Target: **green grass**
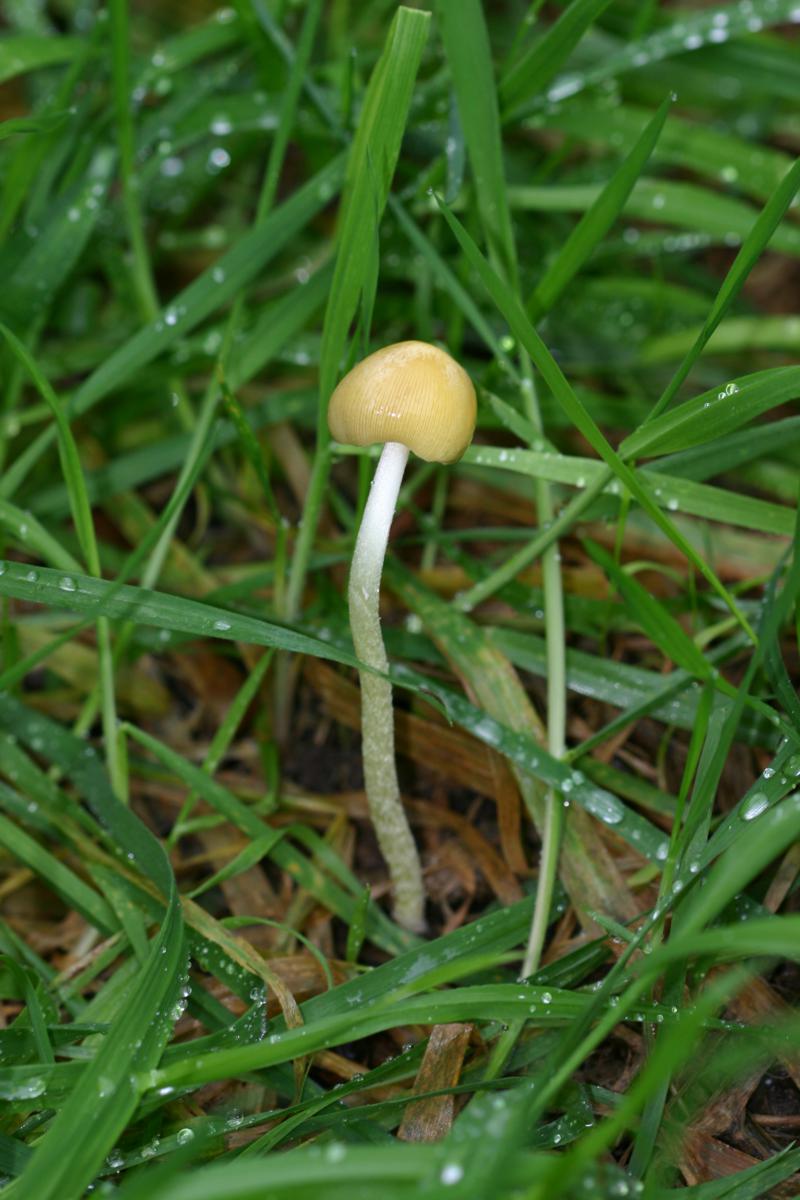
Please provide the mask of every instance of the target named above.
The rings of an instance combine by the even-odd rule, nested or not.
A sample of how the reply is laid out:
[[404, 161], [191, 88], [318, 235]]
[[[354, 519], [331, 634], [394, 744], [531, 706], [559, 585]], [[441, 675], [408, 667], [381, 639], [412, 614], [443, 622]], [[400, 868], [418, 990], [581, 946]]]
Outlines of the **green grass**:
[[[197, 1200], [293, 1197], [724, 1200], [798, 1195], [797, 1117], [800, 775], [797, 345], [800, 50], [797, 0], [753, 0], [717, 7], [625, 0], [394, 3], [372, 0], [236, 0], [235, 6], [6, 2], [0, 5], [0, 1079], [0, 1193], [12, 1200]], [[340, 375], [369, 350], [409, 337], [440, 342], [468, 368], [480, 397], [477, 437], [460, 462], [446, 469], [411, 460], [384, 574], [385, 633], [395, 687], [401, 779], [427, 873], [429, 933], [419, 938], [394, 924], [360, 782], [356, 670], [345, 602], [347, 566], [376, 455], [330, 441], [326, 402]]]

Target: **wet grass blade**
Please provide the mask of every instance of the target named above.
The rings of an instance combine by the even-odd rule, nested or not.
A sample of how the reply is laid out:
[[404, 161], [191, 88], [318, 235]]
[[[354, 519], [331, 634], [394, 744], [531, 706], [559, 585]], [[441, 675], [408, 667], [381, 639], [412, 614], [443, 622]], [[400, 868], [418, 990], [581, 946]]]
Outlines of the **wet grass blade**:
[[[84, 414], [110, 393], [126, 384], [148, 363], [162, 354], [202, 320], [231, 300], [331, 198], [342, 181], [345, 163], [340, 155], [267, 218], [263, 224], [249, 231], [216, 263], [190, 284], [165, 308], [159, 318], [136, 334], [102, 363], [74, 393], [68, 405], [68, 415]], [[0, 495], [7, 498], [15, 492], [52, 441], [52, 433], [46, 430], [28, 446], [0, 481]]]
[[631, 457], [675, 453], [733, 432], [765, 413], [800, 396], [800, 368], [790, 366], [770, 369], [730, 381], [721, 389], [711, 389], [648, 422], [621, 443], [620, 452]]
[[684, 555], [717, 593], [749, 636], [755, 637], [735, 600], [708, 565], [696, 552], [688, 541], [662, 513], [642, 484], [638, 476], [611, 447], [590, 415], [574, 393], [561, 370], [532, 326], [518, 302], [505, 288], [459, 221], [440, 201], [440, 206], [451, 229], [489, 294], [507, 321], [512, 331], [525, 348], [555, 397], [579, 431], [656, 524]]
[[493, 76], [491, 51], [480, 0], [438, 0], [438, 11], [442, 35], [474, 178], [478, 213], [489, 250], [489, 256], [499, 273], [512, 281], [516, 278], [517, 268], [510, 210], [508, 206], [500, 122]]
[[797, 160], [788, 171], [753, 224], [717, 295], [695, 343], [685, 356], [651, 414], [651, 419], [657, 417], [671, 402], [713, 333], [743, 286], [753, 267], [767, 246], [800, 188], [800, 160]]
[[167, 900], [166, 917], [150, 946], [146, 963], [121, 995], [117, 1014], [92, 1060], [85, 1067], [20, 1177], [7, 1187], [8, 1196], [37, 1196], [44, 1200], [78, 1200], [99, 1170], [133, 1113], [140, 1098], [134, 1072], [156, 1064], [172, 1030], [174, 1006], [179, 996], [186, 965], [182, 922], [172, 870], [160, 844], [140, 821], [115, 798], [107, 777], [93, 754], [87, 757], [85, 744], [39, 714], [33, 714], [7, 696], [0, 697], [0, 721], [24, 743], [45, 747], [48, 759], [68, 774], [112, 834], [161, 889]]
[[502, 78], [500, 85], [500, 97], [507, 109], [512, 110], [534, 97], [542, 95], [589, 27], [608, 6], [610, 0], [573, 0], [556, 21], [518, 57]]
[[0, 576], [0, 594], [96, 617], [100, 615], [116, 620], [125, 620], [200, 637], [216, 637], [313, 655], [352, 665], [357, 662], [354, 656], [323, 641], [286, 628], [186, 598], [128, 585], [114, 584], [86, 576], [67, 576], [48, 568], [31, 569], [25, 565], [7, 562]]
[[573, 230], [543, 274], [527, 303], [528, 312], [533, 322], [537, 321], [550, 309], [608, 231], [623, 209], [629, 195], [657, 144], [666, 120], [671, 101], [667, 99], [662, 104], [645, 128], [628, 155]]

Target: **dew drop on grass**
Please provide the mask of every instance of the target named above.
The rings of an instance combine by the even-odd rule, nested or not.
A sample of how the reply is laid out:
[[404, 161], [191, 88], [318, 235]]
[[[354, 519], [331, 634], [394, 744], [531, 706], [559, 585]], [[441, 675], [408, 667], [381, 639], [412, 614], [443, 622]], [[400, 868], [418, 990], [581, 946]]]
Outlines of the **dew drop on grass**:
[[580, 76], [575, 75], [573, 76], [565, 76], [558, 80], [556, 82], [547, 93], [547, 99], [552, 103], [556, 103], [574, 94], [579, 91], [582, 85], [582, 80]]
[[233, 127], [229, 118], [224, 115], [217, 115], [212, 120], [210, 126], [210, 132], [217, 136], [225, 136], [231, 132]]
[[176, 1138], [179, 1145], [184, 1145], [190, 1142], [195, 1137], [192, 1129], [185, 1127], [178, 1131]]
[[230, 153], [222, 147], [214, 147], [209, 154], [206, 166], [206, 170], [211, 174], [215, 174], [229, 166], [231, 161]]
[[31, 583], [37, 582], [38, 578], [38, 573], [34, 570], [29, 570], [24, 576], [24, 581]]
[[7, 565], [5, 561], [0, 561], [0, 575], [4, 574], [7, 568]]
[[462, 1180], [464, 1173], [463, 1167], [456, 1163], [448, 1163], [443, 1166], [440, 1175], [440, 1182], [445, 1185], [454, 1185], [458, 1183]]
[[226, 632], [230, 630], [231, 626], [230, 622], [223, 620], [214, 620], [213, 629], [218, 632]]
[[625, 814], [624, 806], [612, 796], [601, 796], [592, 796], [587, 804], [587, 808], [593, 815], [606, 824], [613, 825], [619, 824], [624, 818]]
[[167, 178], [175, 178], [182, 174], [184, 169], [184, 165], [183, 161], [179, 156], [171, 155], [164, 159], [159, 168], [162, 175]]
[[65, 592], [74, 592], [78, 589], [75, 580], [67, 575], [59, 579], [59, 583], [58, 585], [60, 589]]
[[756, 792], [747, 799], [741, 812], [741, 818], [745, 821], [751, 821], [755, 819], [765, 811], [769, 806], [769, 799], [765, 792]]

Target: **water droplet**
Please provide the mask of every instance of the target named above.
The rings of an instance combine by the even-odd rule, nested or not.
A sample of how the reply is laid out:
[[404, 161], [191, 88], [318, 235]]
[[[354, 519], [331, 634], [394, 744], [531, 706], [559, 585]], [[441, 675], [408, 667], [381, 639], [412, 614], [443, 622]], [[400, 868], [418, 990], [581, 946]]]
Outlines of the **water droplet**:
[[464, 1175], [463, 1167], [459, 1164], [455, 1163], [448, 1163], [443, 1166], [440, 1175], [440, 1182], [445, 1185], [453, 1185], [459, 1183], [462, 1179]]
[[225, 136], [231, 132], [233, 127], [229, 118], [224, 115], [217, 115], [212, 120], [210, 124], [210, 130], [214, 135], [221, 136]]
[[601, 793], [590, 796], [587, 801], [586, 806], [590, 813], [606, 824], [613, 825], [619, 824], [625, 817], [625, 808], [617, 799], [609, 794], [605, 795]]
[[580, 90], [582, 86], [582, 80], [580, 76], [574, 75], [572, 76], [563, 76], [561, 79], [557, 80], [547, 93], [547, 99], [552, 103], [556, 103], [574, 94]]
[[796, 777], [800, 776], [800, 754], [796, 754], [788, 759], [785, 767], [787, 774]]
[[194, 1138], [194, 1134], [192, 1128], [185, 1127], [178, 1131], [176, 1138], [179, 1145], [184, 1145], [190, 1142]]
[[208, 157], [206, 168], [209, 173], [214, 174], [224, 169], [230, 165], [231, 159], [230, 154], [222, 147], [214, 147], [211, 151]]
[[766, 793], [760, 792], [755, 792], [746, 800], [741, 811], [741, 818], [745, 821], [752, 821], [764, 812], [769, 806], [770, 801]]
[[74, 579], [68, 576], [64, 576], [59, 579], [59, 589], [66, 592], [75, 592], [77, 589], [77, 585]]

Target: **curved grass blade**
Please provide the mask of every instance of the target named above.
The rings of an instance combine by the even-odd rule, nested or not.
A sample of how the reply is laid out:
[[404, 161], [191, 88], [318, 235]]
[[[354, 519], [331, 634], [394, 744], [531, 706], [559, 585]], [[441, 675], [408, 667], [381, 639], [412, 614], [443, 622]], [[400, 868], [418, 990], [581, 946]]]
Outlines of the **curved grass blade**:
[[655, 418], [627, 437], [620, 445], [620, 453], [632, 457], [676, 452], [730, 434], [769, 410], [800, 397], [800, 367], [788, 366], [761, 371], [733, 380], [720, 389], [711, 389]]
[[[797, 0], [748, 0], [746, 5], [737, 4], [685, 14], [675, 13], [676, 19], [646, 36], [609, 49], [585, 70], [577, 70], [557, 78], [545, 97], [533, 96], [533, 104], [556, 103], [589, 87], [632, 70], [643, 70], [662, 60], [687, 54], [706, 46], [715, 46], [741, 35], [797, 19]], [[725, 17], [720, 27], [719, 16]]]
[[182, 597], [133, 586], [116, 584], [82, 575], [66, 576], [49, 568], [31, 568], [24, 564], [6, 562], [0, 575], [0, 594], [94, 617], [101, 615], [114, 620], [124, 620], [201, 637], [214, 637], [314, 655], [349, 665], [358, 664], [354, 656], [323, 641], [290, 629]]

